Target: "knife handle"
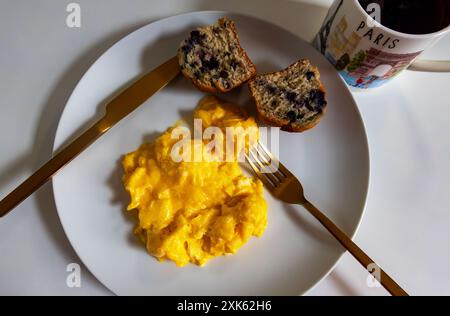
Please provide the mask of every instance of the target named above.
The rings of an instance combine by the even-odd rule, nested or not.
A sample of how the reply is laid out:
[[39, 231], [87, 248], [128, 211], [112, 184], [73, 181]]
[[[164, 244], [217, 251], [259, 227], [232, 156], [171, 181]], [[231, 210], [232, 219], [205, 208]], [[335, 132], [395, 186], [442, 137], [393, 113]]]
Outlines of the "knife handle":
[[21, 184], [13, 191], [0, 201], [0, 217], [3, 217], [24, 200], [38, 189], [58, 171], [82, 152], [86, 148], [118, 122], [138, 107], [154, 94], [164, 87], [175, 78], [179, 75], [180, 69], [177, 56], [174, 56], [137, 80], [120, 93], [106, 105], [106, 113], [104, 117], [66, 147]]
[[63, 167], [77, 156], [104, 133], [110, 128], [103, 118], [95, 124], [87, 130], [73, 142], [55, 155], [32, 175], [28, 178], [9, 194], [5, 198], [0, 201], [0, 217], [3, 217], [29, 196], [36, 191]]

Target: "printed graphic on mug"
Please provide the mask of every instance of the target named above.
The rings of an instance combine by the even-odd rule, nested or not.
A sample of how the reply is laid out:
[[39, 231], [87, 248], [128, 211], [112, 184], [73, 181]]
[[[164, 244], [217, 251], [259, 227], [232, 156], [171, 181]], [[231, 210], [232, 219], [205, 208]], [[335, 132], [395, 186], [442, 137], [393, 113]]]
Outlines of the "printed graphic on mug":
[[[373, 28], [366, 28], [365, 22], [362, 22], [356, 31], [349, 30], [345, 14], [340, 20], [330, 36], [325, 54], [326, 57], [336, 68], [349, 85], [360, 88], [376, 87], [398, 74], [408, 66], [422, 51], [406, 54], [395, 54], [372, 47], [365, 49], [359, 49], [362, 38], [365, 38], [384, 48], [390, 49], [395, 48], [397, 40], [390, 37], [385, 37], [383, 33], [375, 34]], [[364, 29], [363, 33], [358, 31]]]
[[[396, 76], [405, 69], [429, 46], [436, 41], [432, 34], [421, 37], [416, 35], [404, 34], [386, 27], [378, 23], [383, 21], [391, 23], [392, 15], [401, 19], [406, 15], [411, 15], [412, 10], [421, 10], [416, 6], [400, 9], [394, 5], [397, 1], [386, 2], [382, 0], [363, 1], [353, 0], [335, 0], [319, 32], [314, 41], [316, 47], [335, 67], [350, 86], [364, 89], [378, 87]], [[421, 6], [428, 5], [430, 14], [436, 12], [430, 2], [422, 2]], [[438, 26], [445, 29], [445, 23]], [[419, 33], [419, 29], [415, 29], [415, 34]], [[417, 2], [413, 0], [412, 4]]]

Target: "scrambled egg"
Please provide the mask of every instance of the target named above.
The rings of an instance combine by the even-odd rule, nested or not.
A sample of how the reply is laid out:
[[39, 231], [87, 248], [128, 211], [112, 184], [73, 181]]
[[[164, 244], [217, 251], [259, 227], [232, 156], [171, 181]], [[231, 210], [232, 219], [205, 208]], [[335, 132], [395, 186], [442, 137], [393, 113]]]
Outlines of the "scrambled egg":
[[[160, 261], [167, 259], [174, 261], [178, 266], [184, 266], [190, 262], [201, 266], [213, 257], [234, 253], [253, 236], [262, 236], [267, 224], [267, 205], [263, 195], [263, 185], [258, 179], [245, 176], [237, 161], [223, 162], [217, 159], [205, 150], [206, 141], [202, 141], [203, 161], [187, 162], [175, 162], [171, 156], [172, 147], [179, 140], [172, 137], [173, 126], [151, 144], [144, 144], [136, 151], [126, 155], [123, 160], [124, 177], [122, 182], [132, 198], [127, 210], [137, 210], [139, 221], [135, 233], [145, 244], [148, 251]], [[239, 107], [221, 102], [214, 97], [205, 97], [194, 112], [194, 117], [202, 119], [203, 127], [214, 126], [224, 129], [228, 126], [253, 127], [258, 129], [254, 119], [246, 116]], [[192, 146], [194, 141], [188, 140]]]

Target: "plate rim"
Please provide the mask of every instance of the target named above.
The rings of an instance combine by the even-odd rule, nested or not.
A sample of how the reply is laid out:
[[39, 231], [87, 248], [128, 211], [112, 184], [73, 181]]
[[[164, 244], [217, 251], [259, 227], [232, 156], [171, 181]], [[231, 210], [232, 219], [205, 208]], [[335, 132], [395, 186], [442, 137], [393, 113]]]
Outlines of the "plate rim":
[[[241, 16], [246, 19], [254, 20], [271, 25], [288, 33], [297, 39], [311, 45], [311, 43], [303, 39], [298, 35], [292, 32], [284, 27], [266, 20], [262, 18], [232, 11], [212, 10], [202, 10], [198, 11], [191, 11], [168, 16], [152, 21], [141, 26], [126, 34], [105, 50], [96, 59], [82, 75], [73, 89], [69, 97], [65, 103], [64, 108], [58, 120], [56, 130], [53, 137], [52, 156], [59, 151], [64, 142], [57, 144], [57, 137], [62, 127], [61, 122], [68, 108], [67, 106], [80, 86], [82, 82], [95, 65], [109, 52], [123, 41], [134, 34], [151, 25], [162, 23], [172, 19], [176, 19], [192, 15], [205, 14], [213, 14]], [[349, 236], [353, 240], [357, 234], [361, 226], [366, 211], [369, 192], [371, 184], [371, 171], [370, 148], [365, 124], [357, 103], [354, 96], [342, 77], [337, 73], [338, 81], [347, 95], [353, 103], [353, 107], [356, 112], [357, 116], [362, 128], [364, 146], [367, 159], [367, 169], [365, 177], [367, 179], [364, 190], [364, 195], [362, 203], [362, 208], [357, 223]], [[56, 195], [54, 177], [51, 181], [52, 194], [59, 221], [70, 244], [79, 259], [93, 277], [114, 295], [118, 295], [115, 291], [108, 286], [95, 274], [90, 266], [81, 256], [75, 244], [71, 239], [61, 218], [60, 207], [58, 207], [58, 200]], [[299, 296], [306, 295], [319, 285], [336, 267], [342, 258], [348, 251], [342, 248], [341, 253], [327, 271], [313, 284], [301, 293], [296, 294]]]

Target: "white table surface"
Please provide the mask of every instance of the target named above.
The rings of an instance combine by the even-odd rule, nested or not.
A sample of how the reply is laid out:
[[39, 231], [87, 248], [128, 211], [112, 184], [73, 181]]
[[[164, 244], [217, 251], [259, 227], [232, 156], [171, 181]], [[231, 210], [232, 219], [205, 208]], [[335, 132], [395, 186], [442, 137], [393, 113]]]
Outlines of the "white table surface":
[[[139, 27], [163, 17], [188, 11], [216, 9], [233, 11], [257, 16], [282, 26], [310, 41], [318, 29], [331, 1], [229, 0], [225, 1], [205, 0], [76, 0], [81, 6], [82, 27], [69, 29], [66, 25], [66, 6], [70, 1], [48, 0], [35, 1], [17, 0], [0, 0], [0, 197], [4, 196], [35, 169], [49, 158], [56, 126], [67, 99], [78, 81], [91, 64], [116, 41]], [[373, 91], [355, 94], [369, 137], [371, 164], [371, 180], [368, 200], [363, 221], [355, 241], [412, 295], [450, 295], [450, 149], [450, 74], [435, 74], [406, 71], [391, 83]], [[58, 218], [52, 195], [51, 185], [47, 184], [23, 203], [10, 215], [0, 220], [0, 295], [112, 295], [82, 265], [82, 283], [80, 288], [69, 288], [66, 284], [66, 266], [72, 262], [81, 263], [64, 234]], [[367, 273], [349, 254], [345, 254], [331, 274], [310, 291], [309, 295], [387, 295], [384, 289], [366, 286]], [[424, 56], [431, 59], [450, 59], [450, 36], [447, 36]]]

